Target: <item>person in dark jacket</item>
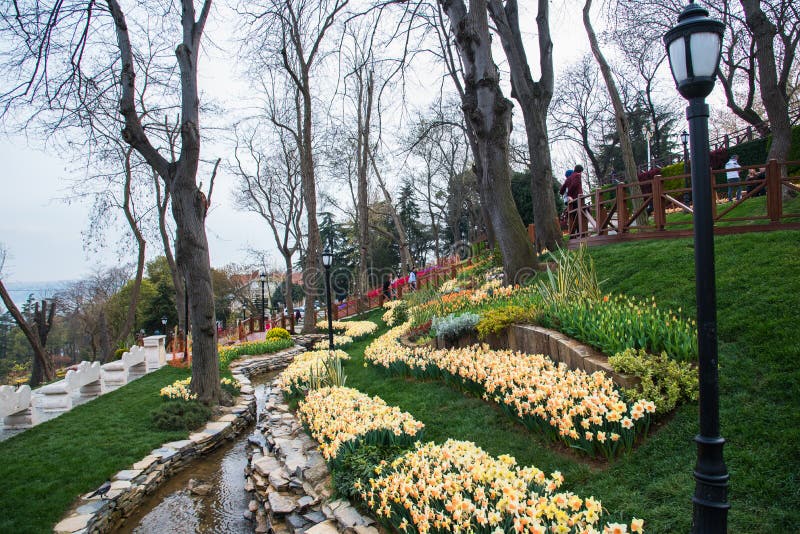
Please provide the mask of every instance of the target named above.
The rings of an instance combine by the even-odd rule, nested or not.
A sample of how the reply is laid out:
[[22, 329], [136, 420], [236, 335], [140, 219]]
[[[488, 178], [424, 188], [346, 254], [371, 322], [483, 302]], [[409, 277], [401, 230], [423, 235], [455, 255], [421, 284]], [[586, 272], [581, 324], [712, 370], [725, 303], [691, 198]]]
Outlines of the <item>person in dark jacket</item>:
[[576, 165], [572, 172], [567, 171], [565, 180], [559, 191], [562, 196], [566, 193], [567, 197], [568, 227], [572, 231], [572, 221], [576, 218], [579, 204], [579, 198], [582, 193], [582, 173], [583, 169], [582, 165]]

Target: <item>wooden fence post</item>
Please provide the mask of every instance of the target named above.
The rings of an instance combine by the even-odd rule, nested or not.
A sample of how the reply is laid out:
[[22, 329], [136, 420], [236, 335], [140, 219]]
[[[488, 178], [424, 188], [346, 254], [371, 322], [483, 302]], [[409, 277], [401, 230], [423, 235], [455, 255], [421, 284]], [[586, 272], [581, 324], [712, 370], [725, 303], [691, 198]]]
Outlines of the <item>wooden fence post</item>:
[[652, 195], [654, 222], [657, 231], [664, 230], [666, 220], [665, 213], [665, 208], [663, 200], [663, 184], [661, 176], [655, 176], [652, 180]]
[[607, 230], [602, 227], [603, 221], [605, 217], [605, 210], [602, 204], [601, 189], [597, 189], [595, 192], [595, 211], [596, 231], [597, 235], [603, 235], [607, 234]]
[[628, 213], [625, 195], [625, 186], [622, 182], [616, 185], [616, 204], [618, 224], [618, 235], [628, 231]]
[[766, 171], [766, 192], [767, 214], [771, 222], [779, 223], [782, 216], [782, 192], [780, 167], [775, 159], [771, 159], [767, 164]]

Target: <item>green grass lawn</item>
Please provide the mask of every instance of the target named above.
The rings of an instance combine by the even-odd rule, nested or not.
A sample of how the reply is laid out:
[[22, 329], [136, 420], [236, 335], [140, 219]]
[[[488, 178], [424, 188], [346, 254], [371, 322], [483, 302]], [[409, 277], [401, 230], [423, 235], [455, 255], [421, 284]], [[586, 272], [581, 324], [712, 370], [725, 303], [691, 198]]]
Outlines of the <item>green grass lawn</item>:
[[98, 398], [0, 443], [0, 533], [49, 532], [78, 496], [95, 489], [105, 480], [120, 470], [126, 469], [166, 442], [187, 438], [188, 432], [153, 431], [149, 413], [163, 402], [158, 394], [160, 388], [188, 375], [188, 371], [166, 367]]
[[[800, 371], [796, 365], [800, 345], [800, 330], [795, 319], [800, 299], [800, 231], [716, 237], [721, 413], [722, 435], [726, 438], [725, 457], [731, 477], [729, 531], [737, 533], [796, 532], [800, 511], [800, 445]], [[470, 398], [438, 382], [419, 382], [388, 376], [373, 366], [363, 367], [363, 351], [369, 341], [364, 339], [347, 349], [353, 359], [346, 363], [347, 385], [381, 397], [389, 404], [399, 406], [426, 424], [426, 438], [440, 442], [448, 438], [469, 439], [493, 454], [512, 453], [522, 464], [532, 464], [546, 471], [562, 470], [568, 488], [583, 496], [594, 495], [621, 519], [644, 518], [647, 533], [689, 532], [691, 522], [695, 447], [692, 440], [698, 429], [696, 404], [686, 405], [629, 456], [603, 466], [557, 451], [542, 439], [510, 421], [500, 410], [478, 399]], [[647, 297], [654, 295], [661, 307], [681, 308], [692, 317], [695, 312], [693, 244], [691, 238], [615, 245], [590, 248], [604, 291]], [[381, 312], [374, 312], [369, 319], [380, 323]]]
[[[766, 204], [766, 195], [747, 199], [723, 216], [722, 220], [716, 222], [714, 226], [741, 226], [766, 224], [771, 222], [767, 219], [744, 221], [727, 221], [725, 219], [747, 217], [766, 217], [767, 213]], [[692, 227], [692, 213], [675, 212], [667, 214], [667, 229], [687, 229]], [[783, 202], [783, 211], [784, 215], [792, 214], [796, 215], [800, 214], [800, 197], [796, 197]], [[717, 215], [729, 209], [729, 204], [723, 203], [716, 205]], [[796, 218], [787, 222], [799, 222], [800, 218]]]

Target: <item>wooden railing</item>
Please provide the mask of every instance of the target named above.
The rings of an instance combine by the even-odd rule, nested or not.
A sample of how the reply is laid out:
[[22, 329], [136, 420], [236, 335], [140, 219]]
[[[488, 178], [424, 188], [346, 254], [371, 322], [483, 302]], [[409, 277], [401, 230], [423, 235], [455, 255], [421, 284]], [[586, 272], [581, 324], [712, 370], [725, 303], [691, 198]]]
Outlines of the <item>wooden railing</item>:
[[[601, 188], [588, 195], [582, 195], [567, 211], [567, 232], [570, 238], [569, 247], [573, 248], [584, 242], [589, 245], [630, 240], [689, 236], [693, 234], [691, 217], [667, 217], [672, 213], [691, 213], [691, 178], [688, 174], [669, 177], [657, 176], [651, 181], [634, 184], [622, 184]], [[723, 234], [794, 228], [800, 229], [800, 209], [785, 211], [783, 188], [800, 192], [800, 176], [786, 176], [789, 170], [796, 172], [800, 162], [796, 161], [780, 163], [773, 160], [766, 164], [764, 177], [751, 180], [746, 179], [747, 171], [760, 166], [743, 166], [740, 171], [741, 181], [733, 185], [734, 190], [741, 187], [741, 200], [727, 201], [729, 184], [725, 180], [725, 169], [711, 171], [712, 179], [709, 184], [716, 200], [712, 208], [716, 233]], [[744, 202], [765, 192], [766, 199], [764, 212], [743, 215], [742, 210], [736, 211]], [[648, 215], [646, 224], [639, 224], [636, 219], [646, 211]], [[722, 183], [717, 184], [714, 178], [722, 174]], [[639, 193], [633, 194], [634, 185], [639, 187]]]

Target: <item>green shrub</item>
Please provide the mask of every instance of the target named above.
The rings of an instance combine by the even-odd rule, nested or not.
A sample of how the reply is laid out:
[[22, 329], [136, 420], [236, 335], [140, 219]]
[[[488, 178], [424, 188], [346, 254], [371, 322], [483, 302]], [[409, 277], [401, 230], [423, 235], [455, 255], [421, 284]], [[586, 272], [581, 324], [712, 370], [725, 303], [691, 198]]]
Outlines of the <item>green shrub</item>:
[[408, 321], [408, 305], [405, 301], [401, 301], [401, 303], [395, 306], [394, 311], [394, 324], [402, 324]]
[[123, 354], [129, 351], [125, 348], [120, 348], [115, 351], [113, 358], [113, 360], [119, 360], [121, 359]]
[[160, 407], [150, 412], [154, 428], [170, 431], [175, 430], [193, 430], [198, 428], [207, 422], [211, 416], [211, 409], [197, 401], [193, 401], [172, 400], [163, 403]]
[[290, 333], [286, 329], [279, 327], [275, 327], [268, 330], [266, 334], [266, 339], [270, 340], [275, 339], [290, 339], [291, 337]]
[[[684, 174], [684, 161], [678, 162], [661, 168], [660, 174], [665, 178], [682, 175]], [[684, 178], [672, 178], [663, 180], [663, 187], [664, 191], [673, 191], [684, 187]]]
[[641, 385], [636, 388], [627, 388], [623, 390], [627, 397], [634, 402], [641, 399], [652, 400], [656, 405], [656, 414], [664, 414], [670, 412], [680, 403], [689, 400], [698, 400], [698, 378], [697, 373], [689, 363], [672, 360], [664, 352], [660, 355], [652, 355], [641, 349], [628, 349], [609, 358], [609, 362], [616, 371], [635, 375], [641, 379]]
[[450, 340], [455, 339], [463, 334], [473, 330], [480, 320], [480, 316], [476, 314], [467, 312], [461, 315], [451, 314], [445, 317], [433, 317], [431, 325], [431, 332], [437, 336]]
[[534, 314], [534, 310], [527, 310], [519, 306], [510, 305], [488, 310], [482, 314], [482, 316], [476, 327], [479, 339], [484, 339], [491, 334], [496, 334], [504, 330], [512, 324], [517, 323], [532, 322]]
[[390, 462], [408, 450], [395, 445], [391, 446], [362, 445], [352, 452], [348, 451], [339, 456], [339, 461], [332, 474], [333, 485], [338, 495], [343, 497], [360, 499], [360, 490], [370, 487], [369, 480], [375, 476], [375, 468], [383, 461]]

